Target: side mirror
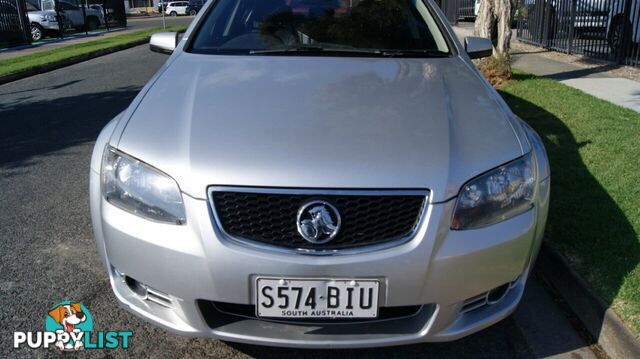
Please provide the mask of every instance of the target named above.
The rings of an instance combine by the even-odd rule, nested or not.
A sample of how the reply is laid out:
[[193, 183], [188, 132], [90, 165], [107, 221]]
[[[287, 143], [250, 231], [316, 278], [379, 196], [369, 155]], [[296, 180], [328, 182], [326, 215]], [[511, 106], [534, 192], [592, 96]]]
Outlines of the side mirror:
[[479, 37], [465, 37], [465, 48], [467, 53], [471, 59], [475, 59], [487, 57], [491, 56], [493, 53], [493, 45], [490, 39]]
[[171, 54], [177, 46], [178, 42], [178, 32], [160, 32], [152, 35], [150, 39], [150, 50], [154, 52], [162, 53], [167, 54]]

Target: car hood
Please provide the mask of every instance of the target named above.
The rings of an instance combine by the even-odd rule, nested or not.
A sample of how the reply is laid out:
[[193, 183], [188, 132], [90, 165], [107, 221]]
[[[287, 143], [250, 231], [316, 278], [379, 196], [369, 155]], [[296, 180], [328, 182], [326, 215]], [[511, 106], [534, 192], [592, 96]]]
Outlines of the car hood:
[[176, 179], [184, 192], [195, 198], [206, 198], [206, 187], [216, 185], [309, 188], [430, 189], [432, 201], [442, 201], [456, 195], [463, 183], [475, 176], [521, 155], [523, 151], [513, 128], [513, 122], [490, 89], [461, 58], [420, 59], [269, 56], [217, 56], [182, 53], [175, 58], [144, 96], [131, 117], [117, 144], [119, 149], [156, 167]]

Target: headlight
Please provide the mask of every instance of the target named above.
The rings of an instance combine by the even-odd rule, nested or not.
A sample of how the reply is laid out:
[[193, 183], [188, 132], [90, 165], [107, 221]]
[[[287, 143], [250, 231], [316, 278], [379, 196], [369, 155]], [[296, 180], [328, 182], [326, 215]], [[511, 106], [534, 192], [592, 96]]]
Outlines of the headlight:
[[528, 154], [489, 172], [473, 179], [463, 186], [458, 197], [451, 227], [455, 230], [459, 230], [476, 228], [497, 223], [527, 211], [533, 206], [536, 178], [536, 166], [531, 153]]
[[185, 210], [180, 190], [176, 182], [169, 176], [150, 166], [124, 154], [108, 146], [103, 154], [102, 173], [102, 194], [108, 202], [134, 214], [153, 220], [170, 223], [181, 224], [186, 222]]
[[54, 22], [56, 21], [56, 16], [52, 14], [48, 14], [50, 15], [46, 15], [46, 20]]

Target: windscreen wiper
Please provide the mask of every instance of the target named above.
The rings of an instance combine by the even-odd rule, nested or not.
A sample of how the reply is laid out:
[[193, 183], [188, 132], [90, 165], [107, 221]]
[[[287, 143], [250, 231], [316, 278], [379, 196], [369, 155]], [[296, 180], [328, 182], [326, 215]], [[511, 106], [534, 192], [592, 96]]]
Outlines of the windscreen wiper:
[[449, 57], [450, 53], [438, 50], [409, 49], [398, 49], [400, 50], [392, 49], [385, 49], [380, 51], [382, 56], [389, 57]]
[[252, 50], [248, 53], [252, 55], [268, 55], [291, 54], [295, 53], [300, 54], [353, 54], [363, 56], [371, 55], [385, 57], [448, 57], [450, 53], [437, 50], [409, 49], [396, 50], [394, 49], [361, 49], [353, 48], [331, 47], [326, 47], [315, 45], [303, 45], [294, 47], [274, 49]]
[[350, 48], [328, 47], [308, 45], [276, 49], [252, 50], [248, 53], [252, 55], [267, 55], [290, 54], [294, 53], [303, 54], [345, 54], [368, 55], [374, 55], [381, 56], [383, 51], [377, 50], [360, 49]]

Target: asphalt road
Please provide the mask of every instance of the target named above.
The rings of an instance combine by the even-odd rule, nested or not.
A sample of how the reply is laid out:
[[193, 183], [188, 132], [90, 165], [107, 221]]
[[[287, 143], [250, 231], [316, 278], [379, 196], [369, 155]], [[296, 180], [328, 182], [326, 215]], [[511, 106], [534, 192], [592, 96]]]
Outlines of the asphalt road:
[[89, 214], [88, 185], [89, 161], [93, 143], [103, 125], [125, 107], [167, 57], [149, 52], [147, 46], [140, 46], [69, 67], [0, 86], [0, 301], [2, 308], [0, 315], [0, 357], [29, 356], [39, 357], [57, 354], [56, 349], [12, 349], [13, 331], [43, 331], [47, 309], [62, 300], [80, 300], [92, 313], [95, 321], [94, 330], [132, 330], [134, 334], [129, 350], [104, 351], [86, 350], [83, 355], [100, 356], [126, 356], [197, 357], [206, 354], [218, 357], [301, 357], [324, 358], [381, 357], [534, 357], [563, 354], [587, 358], [592, 354], [536, 280], [531, 282], [523, 303], [515, 315], [496, 325], [476, 334], [452, 343], [427, 344], [368, 350], [291, 350], [225, 343], [208, 339], [190, 339], [177, 336], [148, 324], [120, 308], [111, 290], [93, 241]]

